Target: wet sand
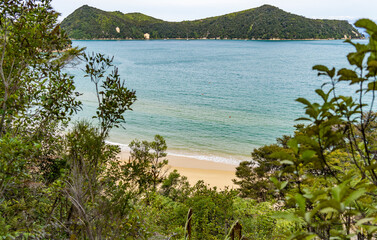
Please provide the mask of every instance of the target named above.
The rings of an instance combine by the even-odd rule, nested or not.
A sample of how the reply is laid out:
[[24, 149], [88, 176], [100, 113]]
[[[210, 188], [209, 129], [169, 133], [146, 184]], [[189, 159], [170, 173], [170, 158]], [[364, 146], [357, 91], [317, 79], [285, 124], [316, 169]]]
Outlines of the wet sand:
[[[186, 176], [190, 184], [193, 185], [198, 181], [201, 180], [208, 184], [212, 187], [216, 187], [220, 189], [224, 189], [227, 185], [231, 188], [236, 188], [232, 181], [235, 177], [235, 168], [238, 166], [228, 164], [220, 163], [209, 161], [201, 160], [193, 158], [180, 156], [168, 155], [167, 158], [169, 162], [168, 167], [169, 168], [168, 173], [175, 169], [182, 175]], [[123, 160], [129, 160], [129, 151], [122, 151], [119, 157]]]

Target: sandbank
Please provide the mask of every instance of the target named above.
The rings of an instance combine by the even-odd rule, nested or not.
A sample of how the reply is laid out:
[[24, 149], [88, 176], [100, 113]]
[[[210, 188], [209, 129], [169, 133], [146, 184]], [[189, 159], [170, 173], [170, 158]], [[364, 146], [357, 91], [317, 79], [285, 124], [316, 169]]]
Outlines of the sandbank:
[[[201, 160], [195, 158], [180, 156], [168, 155], [167, 158], [169, 162], [168, 168], [169, 168], [168, 172], [171, 172], [175, 169], [182, 175], [187, 177], [190, 184], [193, 185], [198, 181], [201, 180], [208, 184], [212, 187], [216, 187], [219, 189], [224, 189], [227, 185], [231, 188], [236, 188], [236, 185], [233, 184], [232, 179], [236, 178], [235, 175], [235, 171], [236, 165], [234, 165], [209, 161]], [[123, 160], [129, 160], [129, 151], [123, 149], [119, 156]]]

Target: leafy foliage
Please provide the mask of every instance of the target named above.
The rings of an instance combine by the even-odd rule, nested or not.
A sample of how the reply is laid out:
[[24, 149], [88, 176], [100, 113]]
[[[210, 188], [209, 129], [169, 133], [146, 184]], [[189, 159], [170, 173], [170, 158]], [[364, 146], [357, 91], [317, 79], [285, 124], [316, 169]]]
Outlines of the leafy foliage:
[[292, 155], [292, 151], [287, 147], [285, 143], [289, 137], [284, 135], [283, 139], [278, 139], [278, 144], [268, 145], [253, 150], [252, 157], [252, 161], [247, 161], [241, 162], [239, 166], [236, 169], [236, 175], [237, 179], [232, 180], [235, 184], [239, 185], [239, 190], [242, 197], [250, 197], [259, 201], [263, 201], [271, 200], [275, 198], [279, 198], [279, 194], [275, 194], [280, 188], [269, 179], [274, 178], [278, 178], [282, 181], [285, 177], [279, 174], [283, 167], [283, 165], [278, 157], [274, 156], [274, 153], [279, 152], [284, 152], [287, 156]]
[[[292, 137], [284, 136], [274, 144], [253, 150], [253, 162], [243, 162], [237, 169], [239, 190], [213, 188], [201, 181], [191, 187], [186, 178], [174, 170], [166, 177], [166, 141], [157, 134], [152, 142], [134, 140], [130, 145], [130, 159], [122, 162], [118, 157], [119, 147], [105, 143], [110, 131], [125, 121], [125, 114], [136, 99], [135, 92], [126, 88], [110, 58], [100, 54], [82, 54], [83, 49], [71, 48], [69, 39], [56, 23], [58, 15], [51, 9], [49, 0], [1, 1], [0, 35], [0, 189], [0, 237], [7, 239], [186, 239], [185, 229], [190, 229], [188, 236], [197, 239], [231, 239], [233, 226], [243, 227], [242, 236], [252, 239], [375, 239], [377, 230], [377, 213], [376, 206], [377, 186], [376, 139], [377, 117], [373, 107], [375, 98], [377, 70], [377, 24], [362, 18], [355, 26], [366, 28], [371, 37], [367, 44], [349, 42], [357, 49], [346, 56], [353, 69], [330, 69], [325, 66], [314, 66], [315, 70], [331, 79], [322, 88], [316, 90], [320, 101], [313, 103], [303, 98], [298, 99], [305, 107], [306, 116], [298, 120], [308, 121], [308, 125], [298, 125]], [[97, 126], [85, 121], [75, 123], [70, 130], [65, 129], [71, 117], [80, 107], [72, 77], [62, 72], [62, 68], [80, 54], [86, 62], [85, 74], [96, 87], [98, 106], [93, 118], [98, 120]], [[144, 26], [166, 24], [162, 21], [139, 14], [124, 15], [115, 11], [114, 16]], [[337, 86], [341, 81], [357, 87], [354, 96], [337, 95]], [[243, 14], [252, 16], [248, 10], [240, 13], [225, 16], [235, 20]], [[276, 8], [265, 6], [254, 10], [275, 13]], [[188, 29], [193, 24], [202, 25], [196, 22], [183, 22]], [[218, 21], [221, 17], [202, 20], [206, 24], [210, 21]], [[106, 18], [102, 18], [102, 24], [113, 24]], [[190, 222], [185, 220], [190, 208]], [[254, 25], [247, 28], [252, 31], [258, 27]], [[138, 29], [131, 27], [135, 35]]]
[[6, 133], [16, 134], [20, 132], [28, 133], [33, 132], [29, 137], [34, 138], [43, 131], [47, 132], [51, 130], [47, 126], [55, 122], [62, 123], [68, 120], [73, 113], [80, 109], [80, 102], [75, 100], [76, 94], [72, 78], [66, 74], [61, 72], [61, 67], [65, 64], [66, 60], [75, 56], [79, 53], [80, 49], [74, 48], [64, 51], [70, 44], [70, 40], [56, 23], [58, 14], [53, 11], [49, 5], [49, 1], [33, 1], [3, 1], [0, 6], [1, 10], [0, 23], [0, 42], [2, 55], [0, 61], [0, 75], [1, 79], [0, 86], [0, 137]]
[[[354, 46], [356, 51], [348, 54], [347, 59], [354, 69], [330, 69], [323, 65], [314, 66], [313, 69], [318, 71], [318, 76], [325, 75], [331, 80], [322, 86], [330, 85], [329, 89], [317, 89], [316, 92], [320, 98], [321, 102], [313, 103], [303, 98], [296, 99], [305, 105], [306, 117], [298, 119], [308, 121], [308, 125], [302, 133], [298, 134], [288, 142], [288, 146], [294, 153], [294, 158], [289, 158], [290, 167], [283, 169], [284, 173], [292, 174], [295, 186], [286, 196], [286, 203], [297, 205], [294, 214], [280, 214], [287, 219], [306, 222], [306, 231], [301, 231], [292, 236], [293, 239], [313, 238], [318, 237], [322, 239], [350, 239], [356, 237], [360, 239], [370, 239], [375, 238], [376, 197], [375, 130], [375, 114], [373, 110], [375, 95], [374, 83], [376, 79], [374, 64], [376, 60], [376, 41], [375, 37], [377, 30], [376, 24], [369, 20], [363, 19], [356, 22], [356, 26], [365, 28], [372, 37], [367, 44], [348, 42]], [[353, 96], [337, 95], [337, 85], [341, 82], [347, 82], [351, 85], [357, 86]], [[277, 153], [280, 159], [287, 161], [283, 154]], [[353, 99], [355, 95], [359, 99]]]
[[[135, 91], [130, 90], [125, 87], [125, 81], [120, 79], [118, 72], [118, 68], [114, 66], [113, 70], [109, 75], [105, 76], [107, 69], [112, 66], [113, 58], [106, 57], [102, 54], [93, 54], [92, 55], [88, 54], [83, 55], [84, 59], [87, 63], [85, 70], [86, 77], [90, 77], [91, 81], [95, 84], [98, 106], [95, 117], [100, 121], [101, 129], [101, 134], [105, 137], [113, 127], [120, 127], [120, 124], [125, 122], [124, 116], [123, 114], [128, 110], [132, 110], [131, 106], [136, 100]], [[102, 85], [98, 85], [102, 82]]]

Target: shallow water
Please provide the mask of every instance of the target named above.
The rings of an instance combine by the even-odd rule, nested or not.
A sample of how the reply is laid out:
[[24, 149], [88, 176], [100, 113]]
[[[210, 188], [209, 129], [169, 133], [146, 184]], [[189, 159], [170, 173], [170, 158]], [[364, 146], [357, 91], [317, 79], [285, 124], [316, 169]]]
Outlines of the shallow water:
[[[258, 41], [174, 40], [156, 41], [74, 41], [73, 45], [87, 48], [88, 52], [99, 52], [113, 56], [115, 64], [119, 67], [119, 73], [126, 81], [128, 87], [135, 90], [138, 100], [133, 106], [134, 111], [126, 113], [126, 129], [114, 129], [111, 133], [110, 141], [127, 145], [132, 139], [151, 140], [156, 133], [164, 136], [168, 145], [170, 154], [192, 156], [200, 159], [230, 163], [237, 163], [242, 160], [249, 159], [253, 148], [274, 142], [276, 138], [293, 132], [295, 119], [303, 115], [304, 111], [302, 105], [294, 101], [299, 97], [314, 99], [314, 89], [320, 87], [325, 79], [318, 77], [312, 66], [318, 64], [341, 67], [347, 66], [346, 57], [347, 53], [352, 50], [352, 46], [341, 41]], [[85, 93], [81, 98], [84, 104], [84, 109], [75, 119], [90, 118], [95, 112], [96, 100], [92, 83], [83, 77], [82, 66], [66, 69], [71, 74], [75, 76], [78, 91]]]

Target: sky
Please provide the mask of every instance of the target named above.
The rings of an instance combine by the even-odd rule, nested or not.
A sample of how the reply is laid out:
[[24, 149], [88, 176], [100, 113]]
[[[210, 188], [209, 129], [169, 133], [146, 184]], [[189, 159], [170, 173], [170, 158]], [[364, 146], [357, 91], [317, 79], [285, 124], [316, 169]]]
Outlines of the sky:
[[52, 6], [63, 15], [58, 20], [62, 20], [76, 9], [85, 4], [107, 11], [120, 11], [124, 13], [139, 12], [146, 14], [150, 16], [168, 21], [173, 21], [192, 20], [221, 15], [229, 13], [257, 7], [266, 4], [274, 5], [285, 11], [311, 18], [321, 18], [340, 19], [352, 21], [361, 18], [369, 18], [375, 20], [377, 19], [377, 0], [52, 0]]

